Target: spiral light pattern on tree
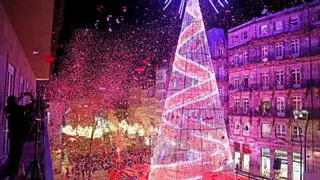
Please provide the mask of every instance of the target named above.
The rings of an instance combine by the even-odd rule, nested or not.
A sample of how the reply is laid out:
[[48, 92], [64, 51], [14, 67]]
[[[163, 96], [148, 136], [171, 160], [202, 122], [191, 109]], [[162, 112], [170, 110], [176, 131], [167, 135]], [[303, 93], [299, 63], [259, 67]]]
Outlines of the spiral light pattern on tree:
[[[154, 151], [149, 179], [153, 180], [194, 179], [205, 179], [204, 174], [225, 169], [232, 164], [232, 159], [224, 121], [218, 94], [218, 89], [215, 75], [212, 69], [211, 59], [201, 13], [198, 0], [188, 0], [184, 17], [183, 24], [176, 51], [168, 92], [163, 111], [162, 120], [163, 121]], [[180, 88], [175, 87], [179, 83]]]

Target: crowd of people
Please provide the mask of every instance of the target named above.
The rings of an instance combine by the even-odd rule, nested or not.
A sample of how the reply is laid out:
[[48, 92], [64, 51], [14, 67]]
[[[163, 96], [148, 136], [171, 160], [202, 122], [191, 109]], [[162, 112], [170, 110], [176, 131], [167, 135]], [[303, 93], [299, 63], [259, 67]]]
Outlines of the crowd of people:
[[129, 178], [134, 178], [138, 176], [147, 176], [146, 172], [143, 172], [144, 169], [139, 166], [143, 166], [147, 167], [149, 163], [150, 165], [151, 152], [150, 148], [130, 148], [125, 150], [121, 150], [117, 148], [113, 147], [109, 152], [101, 154], [92, 154], [94, 153], [83, 155], [69, 155], [68, 160], [69, 164], [65, 169], [66, 174], [65, 175], [66, 178], [74, 178], [78, 179], [80, 178], [91, 177], [98, 174], [105, 175], [112, 179], [111, 176], [119, 176]]

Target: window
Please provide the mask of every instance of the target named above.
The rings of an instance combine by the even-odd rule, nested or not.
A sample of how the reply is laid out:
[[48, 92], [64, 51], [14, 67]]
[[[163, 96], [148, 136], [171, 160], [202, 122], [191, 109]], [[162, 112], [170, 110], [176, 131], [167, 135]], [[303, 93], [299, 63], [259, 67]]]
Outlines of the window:
[[235, 166], [237, 167], [238, 166], [239, 168], [240, 163], [240, 159], [241, 155], [240, 157], [240, 152], [235, 151], [235, 158], [234, 156], [235, 160]]
[[7, 82], [8, 82], [7, 87], [7, 96], [13, 95], [14, 93], [14, 83], [15, 69], [10, 63], [8, 66], [8, 74], [7, 79], [8, 77]]
[[220, 80], [223, 80], [225, 72], [224, 73], [224, 68], [223, 67], [219, 67], [218, 70], [218, 76]]
[[262, 133], [261, 131], [262, 134], [262, 137], [270, 137], [271, 135], [271, 125], [269, 124], [262, 124], [261, 129]]
[[295, 57], [299, 55], [299, 40], [297, 39], [292, 41], [291, 42], [291, 55]]
[[284, 71], [277, 71], [276, 74], [276, 84], [277, 86], [281, 86], [284, 85]]
[[283, 30], [283, 22], [281, 21], [276, 21], [275, 24], [275, 31], [279, 32]]
[[266, 46], [262, 46], [261, 51], [261, 56], [263, 62], [264, 60], [264, 62], [268, 60], [268, 47]]
[[234, 64], [239, 64], [240, 60], [239, 54], [237, 53], [235, 53], [234, 56]]
[[243, 54], [243, 62], [246, 64], [248, 61], [248, 51], [244, 51]]
[[242, 169], [243, 167], [243, 171], [249, 172], [250, 162], [250, 154], [243, 154], [243, 165]]
[[240, 134], [240, 122], [239, 121], [235, 121], [234, 128], [234, 134]]
[[250, 123], [249, 122], [245, 122], [244, 124], [243, 131], [243, 135], [245, 136], [249, 136], [250, 128]]
[[178, 85], [177, 80], [172, 80], [174, 81], [173, 84], [173, 89], [177, 89]]
[[24, 92], [24, 79], [21, 75], [20, 80], [19, 92], [21, 93]]
[[246, 31], [242, 32], [242, 36], [243, 40], [247, 39], [248, 37], [248, 33], [249, 32]]
[[284, 113], [285, 111], [285, 101], [284, 97], [277, 97], [276, 104], [277, 113]]
[[277, 59], [282, 59], [283, 57], [283, 44], [281, 43], [277, 43], [275, 46], [275, 55]]
[[292, 101], [292, 106], [293, 110], [302, 110], [302, 97], [300, 96], [293, 96]]
[[243, 100], [243, 102], [244, 112], [248, 112], [249, 110], [249, 98], [247, 97], [246, 96]]
[[297, 139], [298, 139], [301, 140], [299, 139], [303, 136], [302, 129], [302, 128], [297, 126], [293, 126], [292, 129], [292, 138]]
[[292, 81], [293, 85], [300, 85], [301, 81], [301, 78], [300, 69], [296, 69], [292, 70], [291, 74], [292, 78]]
[[265, 86], [263, 87], [268, 86], [269, 86], [269, 78], [268, 73], [262, 73], [262, 86]]
[[[293, 168], [292, 175], [293, 175], [292, 179], [295, 180], [301, 180], [300, 177], [301, 172], [303, 175], [303, 163], [301, 167], [301, 157], [300, 153], [293, 153]], [[302, 173], [301, 171], [300, 167], [301, 168], [302, 166]]]
[[218, 51], [218, 55], [221, 56], [225, 53], [224, 52], [223, 48], [219, 48]]
[[238, 35], [234, 35], [233, 37], [232, 35], [232, 43], [233, 45], [237, 43], [238, 39]]
[[265, 23], [264, 25], [261, 25], [260, 28], [260, 33], [262, 36], [267, 35], [268, 35], [268, 27]]
[[234, 83], [235, 89], [239, 89], [240, 83], [240, 77], [235, 77], [234, 79]]
[[265, 116], [269, 116], [270, 114], [269, 115], [270, 111], [270, 98], [268, 97], [263, 97], [262, 100], [261, 108], [262, 110], [262, 115]]
[[278, 126], [277, 124], [276, 131], [276, 136], [279, 137], [285, 137], [286, 135], [286, 129], [285, 125], [281, 124], [279, 124]]
[[276, 179], [287, 179], [288, 177], [288, 161], [287, 152], [285, 151], [275, 150], [275, 159], [279, 159], [280, 161], [280, 170], [277, 171], [276, 175]]
[[236, 112], [239, 112], [240, 108], [240, 98], [239, 97], [235, 97], [235, 106], [236, 110], [235, 108]]
[[291, 17], [290, 20], [290, 28], [295, 28], [299, 27], [299, 18], [297, 17]]
[[261, 176], [266, 177], [270, 177], [270, 169], [271, 171], [270, 163], [271, 165], [270, 158], [270, 149], [268, 148], [262, 148], [261, 151]]
[[245, 75], [243, 79], [243, 84], [244, 88], [248, 88], [249, 84], [249, 79], [248, 75]]

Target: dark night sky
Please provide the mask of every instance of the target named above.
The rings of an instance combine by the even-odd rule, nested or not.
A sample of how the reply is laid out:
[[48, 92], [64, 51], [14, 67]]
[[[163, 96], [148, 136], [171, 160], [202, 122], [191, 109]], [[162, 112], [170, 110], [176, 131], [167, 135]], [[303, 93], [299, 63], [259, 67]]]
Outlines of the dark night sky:
[[[173, 4], [169, 6], [168, 10], [163, 11], [164, 3], [165, 0], [56, 0], [63, 4], [59, 10], [62, 11], [61, 15], [63, 19], [61, 23], [61, 29], [59, 33], [59, 38], [57, 42], [58, 47], [56, 52], [57, 58], [56, 66], [54, 72], [59, 72], [59, 63], [65, 54], [64, 45], [66, 45], [72, 37], [74, 30], [84, 28], [94, 28], [101, 32], [108, 33], [109, 28], [112, 28], [112, 36], [116, 37], [117, 36], [130, 28], [133, 29], [139, 27], [148, 28], [148, 22], [154, 22], [155, 20], [159, 20], [159, 26], [164, 26], [174, 22], [174, 24], [178, 24], [175, 31], [171, 31], [167, 37], [172, 36], [174, 37], [179, 35], [181, 19], [179, 19], [178, 10], [179, 0], [173, 0]], [[229, 6], [223, 8], [217, 6], [220, 12], [219, 14], [215, 13], [208, 0], [200, 0], [201, 7], [204, 18], [206, 29], [217, 27], [228, 29], [245, 22], [255, 17], [260, 17], [262, 9], [263, 9], [265, 5], [270, 12], [274, 12], [279, 11], [285, 8], [289, 8], [303, 3], [303, 0], [229, 0]]]
[[[99, 27], [107, 27], [111, 24], [106, 21], [106, 16], [111, 15], [114, 17], [119, 17], [123, 16], [124, 20], [121, 24], [125, 23], [134, 24], [137, 19], [141, 21], [145, 20], [148, 18], [154, 19], [161, 14], [169, 14], [171, 11], [177, 14], [177, 9], [173, 6], [167, 11], [162, 11], [164, 4], [164, 0], [112, 0], [114, 1], [106, 0], [64, 0], [64, 8], [63, 13], [64, 19], [61, 34], [60, 42], [70, 39], [70, 33], [74, 28], [89, 27], [93, 27], [97, 20], [99, 20]], [[229, 28], [249, 20], [254, 17], [259, 17], [264, 3], [268, 8], [269, 10], [273, 12], [281, 10], [285, 7], [291, 7], [300, 3], [304, 0], [229, 0], [230, 6], [223, 9], [219, 8], [221, 14], [216, 14], [213, 10], [213, 8], [207, 7], [201, 7], [206, 10], [203, 12], [208, 26], [211, 27], [217, 26], [225, 28]], [[203, 1], [202, 6], [209, 6], [209, 5], [207, 0], [200, 0]], [[231, 10], [230, 14], [224, 13], [227, 9]], [[116, 24], [112, 21], [112, 25]]]

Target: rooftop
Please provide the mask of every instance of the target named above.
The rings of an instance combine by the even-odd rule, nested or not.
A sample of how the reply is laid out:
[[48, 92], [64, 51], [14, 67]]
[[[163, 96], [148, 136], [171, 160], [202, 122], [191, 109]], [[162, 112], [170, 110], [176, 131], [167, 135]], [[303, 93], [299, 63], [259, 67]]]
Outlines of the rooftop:
[[320, 0], [316, 0], [314, 1], [309, 3], [305, 3], [299, 6], [287, 9], [284, 10], [273, 14], [268, 15], [258, 18], [254, 18], [251, 20], [247, 22], [235, 27], [228, 30], [228, 33], [231, 33], [236, 31], [240, 29], [255, 23], [261, 22], [262, 21], [271, 19], [275, 17], [280, 17], [278, 16], [284, 15], [298, 11], [299, 11], [308, 7], [309, 6], [319, 5], [320, 4]]

